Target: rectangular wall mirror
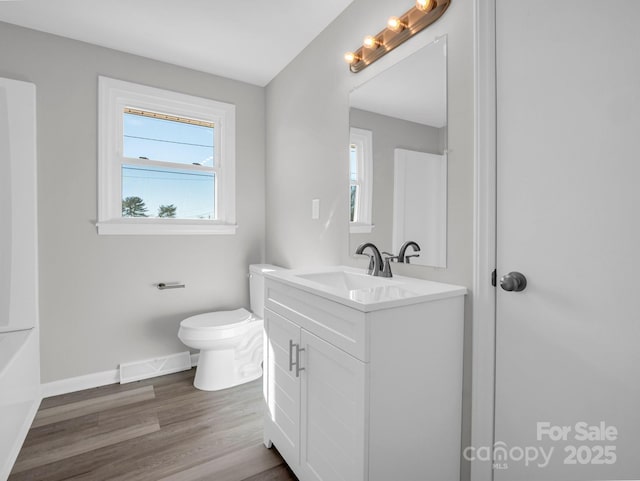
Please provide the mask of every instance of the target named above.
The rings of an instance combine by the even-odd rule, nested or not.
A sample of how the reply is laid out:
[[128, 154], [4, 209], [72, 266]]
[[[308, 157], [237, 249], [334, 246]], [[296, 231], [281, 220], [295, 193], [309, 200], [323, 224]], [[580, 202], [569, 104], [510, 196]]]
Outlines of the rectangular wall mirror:
[[350, 135], [349, 154], [350, 176], [350, 254], [354, 253], [358, 245], [364, 242], [372, 242], [382, 250], [398, 255], [403, 244], [412, 240], [420, 246], [419, 252], [415, 252], [413, 247], [408, 248], [402, 261], [417, 265], [445, 268], [447, 253], [447, 70], [446, 37], [441, 37], [354, 89], [350, 94]]

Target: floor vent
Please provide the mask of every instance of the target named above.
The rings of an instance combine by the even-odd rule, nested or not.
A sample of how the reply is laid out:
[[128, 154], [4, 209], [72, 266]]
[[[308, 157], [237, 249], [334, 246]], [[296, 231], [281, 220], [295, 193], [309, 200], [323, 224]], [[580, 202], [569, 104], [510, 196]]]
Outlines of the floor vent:
[[121, 384], [159, 376], [178, 372], [191, 369], [191, 357], [188, 351], [183, 352], [162, 357], [120, 364], [120, 382]]

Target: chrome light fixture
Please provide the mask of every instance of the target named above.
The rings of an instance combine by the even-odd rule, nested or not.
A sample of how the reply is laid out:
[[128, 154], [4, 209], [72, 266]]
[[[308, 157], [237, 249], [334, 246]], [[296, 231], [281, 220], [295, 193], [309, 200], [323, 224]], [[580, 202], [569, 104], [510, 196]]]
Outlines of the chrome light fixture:
[[399, 17], [390, 17], [387, 23], [387, 27], [376, 35], [369, 35], [365, 38], [362, 46], [355, 51], [345, 53], [344, 58], [352, 72], [357, 73], [436, 21], [442, 16], [450, 4], [452, 0], [416, 0], [415, 6]]

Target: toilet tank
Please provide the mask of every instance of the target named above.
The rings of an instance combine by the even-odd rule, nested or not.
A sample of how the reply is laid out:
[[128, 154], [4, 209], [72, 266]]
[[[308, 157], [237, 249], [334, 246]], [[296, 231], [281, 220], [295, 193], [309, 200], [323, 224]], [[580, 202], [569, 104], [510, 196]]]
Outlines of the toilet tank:
[[254, 264], [249, 266], [250, 292], [250, 307], [253, 314], [261, 318], [264, 318], [264, 272], [269, 272], [277, 270], [282, 270], [283, 268], [277, 266], [266, 264]]

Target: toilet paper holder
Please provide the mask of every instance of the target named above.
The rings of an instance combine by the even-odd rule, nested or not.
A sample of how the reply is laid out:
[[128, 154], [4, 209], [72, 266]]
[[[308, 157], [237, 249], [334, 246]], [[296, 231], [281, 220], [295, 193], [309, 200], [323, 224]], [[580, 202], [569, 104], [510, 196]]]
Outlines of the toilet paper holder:
[[161, 282], [156, 285], [157, 289], [162, 290], [171, 289], [186, 288], [185, 284], [173, 283], [167, 283]]

